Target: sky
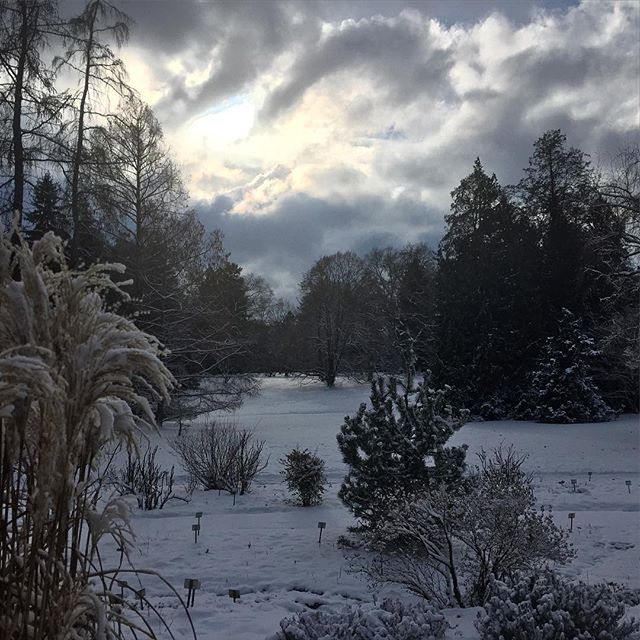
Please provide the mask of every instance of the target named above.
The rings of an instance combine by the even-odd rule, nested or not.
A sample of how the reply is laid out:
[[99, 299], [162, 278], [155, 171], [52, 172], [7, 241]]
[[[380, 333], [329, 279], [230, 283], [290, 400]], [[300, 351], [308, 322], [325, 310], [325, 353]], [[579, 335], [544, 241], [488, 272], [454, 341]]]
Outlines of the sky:
[[503, 185], [518, 182], [536, 139], [547, 130], [561, 128], [571, 144], [591, 154], [593, 162], [604, 166], [617, 149], [638, 139], [640, 101], [640, 1], [596, 1], [374, 0], [245, 1], [125, 0], [116, 3], [136, 21], [129, 42], [120, 53], [127, 66], [131, 82], [154, 109], [182, 172], [196, 210], [207, 229], [221, 229], [233, 259], [249, 272], [263, 275], [278, 294], [295, 299], [297, 283], [318, 257], [332, 252], [425, 242], [435, 248], [442, 235], [452, 189], [468, 174], [477, 155]]

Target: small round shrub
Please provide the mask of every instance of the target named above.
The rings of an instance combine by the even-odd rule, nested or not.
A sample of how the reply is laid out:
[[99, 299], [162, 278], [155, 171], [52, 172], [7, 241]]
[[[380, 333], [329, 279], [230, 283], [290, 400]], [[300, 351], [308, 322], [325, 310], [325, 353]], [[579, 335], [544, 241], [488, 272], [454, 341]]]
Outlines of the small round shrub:
[[588, 585], [581, 582], [572, 582], [551, 571], [546, 571], [539, 574], [518, 577], [510, 584], [494, 580], [490, 584], [490, 598], [484, 608], [485, 614], [480, 614], [476, 626], [483, 640], [518, 640], [523, 639], [554, 640], [631, 640], [640, 629], [640, 624], [635, 621], [622, 621], [625, 611], [625, 606], [613, 589], [605, 584]]
[[280, 623], [281, 630], [273, 636], [269, 640], [363, 640], [438, 640], [443, 638], [448, 625], [443, 615], [431, 606], [424, 604], [407, 604], [394, 600], [385, 600], [379, 605], [356, 605], [336, 611], [322, 611], [304, 612], [293, 617], [284, 619]]
[[303, 450], [293, 449], [280, 462], [284, 467], [281, 471], [289, 490], [295, 497], [297, 502], [304, 506], [316, 505], [321, 503], [325, 487], [326, 477], [324, 469], [324, 461], [307, 449]]

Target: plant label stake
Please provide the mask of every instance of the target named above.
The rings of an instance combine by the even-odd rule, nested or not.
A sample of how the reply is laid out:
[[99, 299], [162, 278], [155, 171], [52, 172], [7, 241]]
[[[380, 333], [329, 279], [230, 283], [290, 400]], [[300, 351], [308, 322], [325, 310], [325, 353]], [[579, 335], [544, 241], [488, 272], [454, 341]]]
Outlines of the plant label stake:
[[195, 590], [200, 588], [200, 581], [196, 579], [184, 579], [184, 588], [188, 590], [187, 599], [187, 608], [194, 606], [195, 596]]
[[573, 492], [577, 491], [576, 490], [577, 479], [576, 481], [576, 479], [571, 479], [571, 483], [573, 487]]
[[192, 530], [194, 533], [194, 542], [197, 543], [200, 529], [200, 525], [198, 524], [192, 524]]
[[628, 489], [628, 492], [630, 495], [631, 491], [631, 480], [626, 480], [626, 482], [625, 483]]
[[203, 515], [203, 512], [200, 511], [195, 513], [195, 517], [196, 517], [198, 521], [197, 523], [200, 527], [200, 521]]
[[140, 609], [142, 610], [144, 609], [143, 602], [143, 598], [144, 598], [146, 594], [146, 590], [147, 589], [143, 588], [135, 592], [137, 597], [139, 598], [140, 604]]
[[228, 594], [229, 592], [229, 597], [232, 598], [235, 604], [236, 600], [240, 598], [240, 594], [238, 590], [234, 589], [229, 589]]
[[326, 522], [319, 521], [321, 522], [318, 522], [319, 535], [318, 544], [321, 544], [323, 529], [326, 528]]
[[233, 498], [233, 506], [235, 506], [236, 502], [236, 492], [234, 491], [232, 492]]
[[592, 478], [592, 473], [590, 470], [588, 473], [588, 479], [590, 483]]
[[576, 514], [574, 512], [570, 512], [568, 515], [568, 517], [570, 520], [570, 532], [572, 532], [573, 528], [573, 523]]
[[121, 596], [123, 600], [124, 598], [124, 591], [125, 587], [128, 587], [128, 582], [124, 580], [119, 580], [118, 583], [121, 589]]

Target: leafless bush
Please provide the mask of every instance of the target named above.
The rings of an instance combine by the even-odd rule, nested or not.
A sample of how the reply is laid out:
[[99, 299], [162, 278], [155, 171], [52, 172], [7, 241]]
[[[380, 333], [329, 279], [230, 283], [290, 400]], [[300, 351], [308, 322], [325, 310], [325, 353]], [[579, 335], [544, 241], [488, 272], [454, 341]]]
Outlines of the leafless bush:
[[174, 484], [174, 466], [170, 470], [162, 468], [155, 460], [158, 447], [147, 449], [141, 458], [135, 451], [129, 450], [126, 465], [113, 474], [112, 481], [119, 495], [135, 495], [140, 509], [147, 510], [162, 509], [169, 500], [176, 499], [186, 500], [185, 498], [174, 494], [173, 488]]
[[226, 423], [213, 422], [198, 430], [192, 430], [176, 438], [173, 447], [180, 457], [185, 471], [207, 490], [223, 490], [233, 494], [243, 495], [249, 491], [255, 476], [267, 466], [267, 461], [262, 462], [262, 453], [265, 441], [255, 441], [251, 432]]
[[524, 459], [510, 449], [497, 448], [491, 457], [484, 452], [479, 453], [479, 466], [458, 488], [434, 491], [394, 509], [388, 523], [373, 534], [372, 543], [379, 551], [377, 559], [360, 567], [374, 580], [402, 584], [416, 594], [445, 606], [483, 605], [486, 600], [488, 585], [492, 579], [503, 580], [515, 575], [517, 571], [535, 569], [550, 561], [564, 563], [573, 556], [565, 531], [557, 527], [550, 516], [536, 511], [531, 479], [522, 469]]

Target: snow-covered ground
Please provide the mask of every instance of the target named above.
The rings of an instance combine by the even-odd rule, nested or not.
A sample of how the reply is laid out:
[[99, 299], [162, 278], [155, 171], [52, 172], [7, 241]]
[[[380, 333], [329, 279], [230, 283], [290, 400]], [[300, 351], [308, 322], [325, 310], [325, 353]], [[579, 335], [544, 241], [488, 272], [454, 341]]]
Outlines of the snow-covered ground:
[[[263, 381], [261, 395], [248, 399], [232, 419], [265, 440], [269, 463], [251, 494], [238, 497], [234, 507], [231, 495], [196, 491], [190, 504], [172, 500], [163, 510], [148, 512], [135, 511], [133, 522], [138, 544], [131, 557], [137, 567], [157, 571], [185, 597], [184, 578], [195, 578], [202, 582], [190, 614], [200, 640], [263, 640], [278, 629], [278, 620], [294, 612], [325, 606], [337, 606], [381, 597], [359, 575], [349, 573], [349, 553], [337, 547], [336, 541], [354, 521], [336, 496], [344, 471], [335, 438], [344, 417], [368, 399], [369, 386], [343, 381], [334, 389], [327, 389], [319, 383], [269, 377]], [[640, 432], [638, 416], [629, 415], [607, 424], [575, 425], [545, 425], [510, 421], [467, 424], [452, 441], [469, 444], [468, 461], [482, 447], [488, 449], [503, 443], [529, 455], [526, 466], [534, 475], [538, 501], [552, 510], [559, 525], [568, 526], [568, 512], [576, 512], [572, 537], [578, 556], [564, 571], [587, 581], [611, 580], [640, 588]], [[289, 505], [279, 472], [279, 459], [294, 446], [311, 449], [324, 459], [330, 485], [322, 506], [306, 508]], [[177, 639], [193, 637], [187, 618], [169, 588], [151, 575], [141, 578], [148, 597], [168, 621]], [[446, 612], [451, 626], [448, 639], [478, 640], [473, 628], [474, 610]], [[177, 430], [169, 424], [155, 437], [160, 447], [160, 460], [167, 465], [175, 464], [179, 486], [185, 477], [169, 445]], [[203, 512], [200, 538], [195, 544], [191, 527], [199, 510]], [[114, 548], [106, 553], [105, 566], [119, 560]], [[318, 521], [326, 521], [322, 544], [318, 544]], [[228, 596], [229, 588], [240, 590], [241, 598], [234, 603]], [[403, 593], [398, 588], [390, 591], [396, 595]], [[625, 481], [631, 480], [630, 493]], [[571, 480], [577, 481], [575, 492]]]

